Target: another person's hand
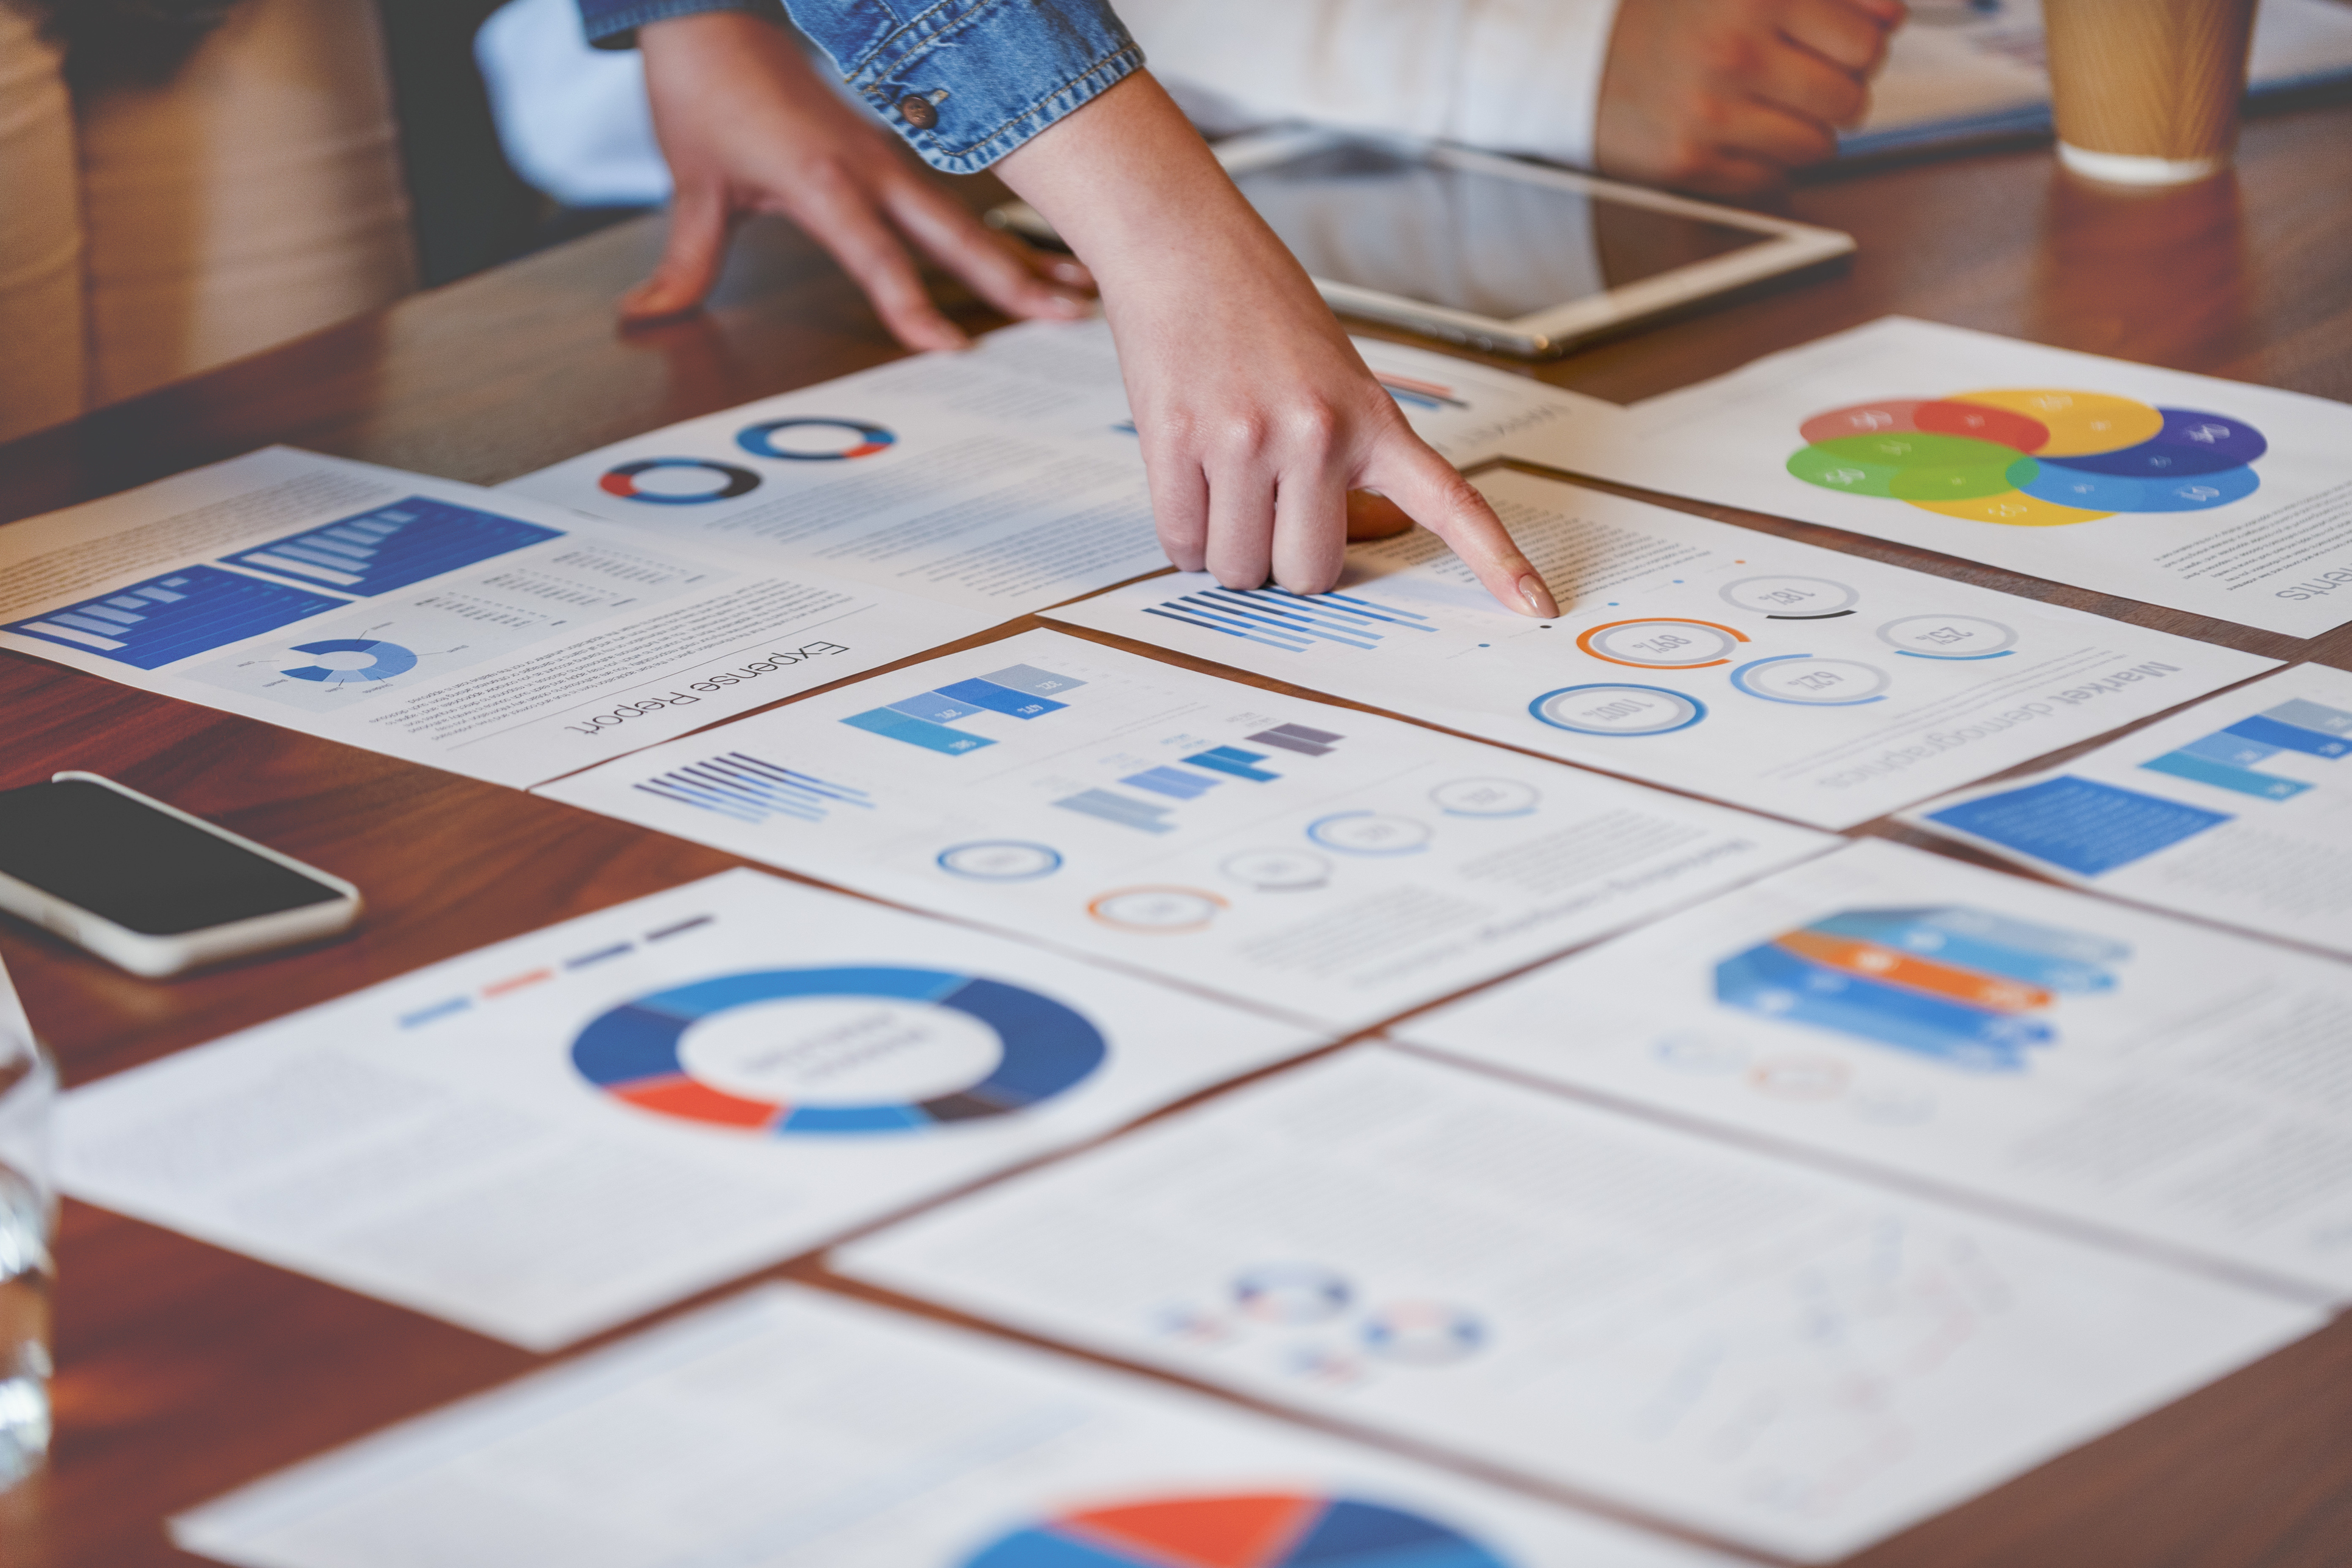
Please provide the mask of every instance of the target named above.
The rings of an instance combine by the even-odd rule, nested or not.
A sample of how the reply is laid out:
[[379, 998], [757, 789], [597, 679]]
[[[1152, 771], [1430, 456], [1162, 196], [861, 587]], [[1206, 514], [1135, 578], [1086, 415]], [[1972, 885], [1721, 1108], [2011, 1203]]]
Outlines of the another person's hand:
[[929, 298], [908, 245], [947, 268], [993, 306], [1012, 316], [1070, 319], [1089, 314], [1091, 279], [1082, 264], [1044, 255], [994, 232], [927, 181], [887, 132], [836, 96], [782, 28], [744, 12], [715, 11], [647, 23], [638, 31], [655, 125], [675, 183], [666, 254], [651, 278], [623, 298], [625, 319], [654, 320], [697, 307], [718, 279], [730, 230], [740, 217], [756, 213], [787, 216], [824, 245], [868, 295], [887, 329], [911, 349], [952, 349], [969, 341]]
[[[996, 165], [1004, 179], [1051, 221], [1098, 279], [1144, 452], [1160, 541], [1179, 568], [1208, 571], [1230, 587], [1255, 587], [1270, 580], [1300, 594], [1334, 587], [1343, 568], [1351, 490], [1373, 489], [1444, 540], [1499, 603], [1520, 614], [1548, 617], [1559, 613], [1549, 591], [1475, 489], [1412, 432], [1391, 397], [1370, 374], [1297, 261], [1248, 205], [1157, 81], [1139, 72], [1023, 144]], [[1379, 509], [1358, 505], [1359, 523], [1377, 528]]]
[[1603, 173], [1717, 195], [1747, 194], [1783, 183], [1789, 171], [1835, 155], [1835, 128], [1857, 123], [1867, 105], [1869, 75], [1884, 58], [1889, 37], [1907, 15], [1902, 0], [1622, 0], [1609, 44], [1596, 120], [1596, 163]]

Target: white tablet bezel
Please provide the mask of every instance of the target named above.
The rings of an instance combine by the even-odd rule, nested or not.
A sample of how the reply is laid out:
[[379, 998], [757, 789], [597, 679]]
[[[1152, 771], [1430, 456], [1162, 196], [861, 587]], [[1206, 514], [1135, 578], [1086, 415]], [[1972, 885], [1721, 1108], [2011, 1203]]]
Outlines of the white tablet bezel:
[[[1762, 243], [1510, 320], [1494, 318], [1316, 277], [1317, 288], [1337, 311], [1397, 325], [1474, 348], [1535, 357], [1554, 356], [1594, 336], [1692, 302], [1851, 253], [1856, 242], [1844, 233], [1446, 144], [1318, 128], [1258, 132], [1217, 143], [1213, 150], [1225, 169], [1237, 175], [1262, 170], [1339, 144], [1367, 142], [1392, 147], [1399, 155], [1743, 229], [1766, 237]], [[1033, 210], [1018, 204], [991, 216], [1002, 226], [1045, 238], [1053, 232]]]

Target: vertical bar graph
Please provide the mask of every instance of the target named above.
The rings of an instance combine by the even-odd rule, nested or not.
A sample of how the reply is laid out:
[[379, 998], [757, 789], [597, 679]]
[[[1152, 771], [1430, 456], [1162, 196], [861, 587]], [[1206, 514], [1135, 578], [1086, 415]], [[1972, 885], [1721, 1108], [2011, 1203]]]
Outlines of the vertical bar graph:
[[349, 601], [206, 566], [195, 566], [5, 626], [7, 631], [96, 653], [118, 662], [149, 670], [349, 605]]
[[564, 535], [559, 531], [489, 512], [421, 497], [412, 497], [226, 557], [236, 564], [321, 584], [346, 593], [370, 596], [409, 586], [425, 579]]
[[667, 799], [756, 826], [778, 816], [809, 822], [824, 822], [832, 809], [842, 806], [873, 809], [868, 792], [819, 779], [740, 752], [718, 755], [639, 783], [634, 788]]

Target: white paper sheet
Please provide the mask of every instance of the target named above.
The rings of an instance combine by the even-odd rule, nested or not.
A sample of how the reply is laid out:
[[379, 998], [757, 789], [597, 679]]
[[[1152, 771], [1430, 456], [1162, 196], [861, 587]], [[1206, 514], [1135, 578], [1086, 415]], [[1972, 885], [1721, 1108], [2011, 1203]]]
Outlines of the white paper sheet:
[[1633, 405], [1619, 425], [1566, 426], [1515, 443], [1512, 456], [1685, 497], [1837, 527], [2062, 583], [2298, 637], [2315, 637], [2352, 616], [2352, 406], [2309, 395], [2127, 363], [1893, 316], [1751, 363], [1740, 371]]
[[2352, 969], [1881, 841], [1866, 841], [1407, 1024], [1412, 1041], [1686, 1118], [1697, 1118], [2195, 1257], [2231, 1264], [2342, 1300], [2352, 1291]]
[[0, 537], [0, 645], [125, 684], [496, 783], [524, 786], [986, 627], [996, 616], [833, 578], [784, 574], [702, 543], [617, 529], [527, 499], [286, 448], [271, 448], [6, 528]]
[[2179, 912], [2352, 955], [2352, 672], [2303, 664], [2196, 705], [2046, 773], [2013, 778], [1926, 804], [1902, 818], [1910, 826], [1962, 842], [2061, 880]]
[[546, 929], [79, 1089], [63, 1099], [57, 1127], [61, 1185], [74, 1195], [536, 1349], [559, 1345], [1053, 1149], [1101, 1134], [1174, 1099], [1312, 1047], [1302, 1032], [1003, 940], [740, 869]]
[[835, 1255], [855, 1276], [1558, 1483], [1588, 1489], [1765, 1550], [1811, 1561], [1843, 1556], [2309, 1331], [2321, 1320], [2312, 1309], [1816, 1172], [1373, 1045], [1253, 1085], [1087, 1154], [940, 1208]]
[[[1931, 0], [1912, 8], [1909, 23], [1892, 37], [1886, 58], [1872, 80], [1870, 110], [1860, 126], [1839, 135], [1840, 152], [1852, 155], [1926, 146], [1986, 135], [2048, 129], [2050, 121], [2050, 88], [2040, 0]], [[2248, 70], [2250, 101], [2301, 89], [2352, 73], [2352, 8], [2336, 0], [2263, 0], [2256, 13]]]
[[[969, 353], [924, 354], [633, 437], [511, 481], [503, 488], [661, 536], [715, 539], [777, 568], [882, 586], [1005, 619], [1166, 566], [1154, 530], [1143, 465], [1108, 328], [1098, 321], [1078, 324], [1025, 323], [986, 335]], [[1615, 405], [1427, 351], [1360, 339], [1358, 345], [1417, 428], [1457, 465], [1486, 459], [1512, 439], [1549, 439], [1555, 428], [1619, 414]]]
[[1492, 470], [1475, 480], [1565, 604], [1558, 621], [1540, 624], [1495, 606], [1458, 561], [1428, 533], [1354, 548], [1338, 595], [1309, 603], [1268, 591], [1230, 594], [1203, 574], [1157, 578], [1054, 611], [1052, 618], [1226, 662], [1488, 739], [1828, 827], [1843, 827], [2250, 677], [2276, 662], [1862, 559], [1523, 473]]
[[1465, 742], [1392, 720], [1262, 691], [1055, 632], [1036, 630], [846, 687], [549, 786], [552, 797], [873, 894], [1008, 929], [1339, 1029], [1370, 1024], [1835, 845], [1831, 837]]
[[500, 1568], [560, 1562], [571, 1568], [1731, 1568], [1731, 1560], [1532, 1500], [1161, 1384], [796, 1286], [761, 1287], [599, 1352], [331, 1452], [173, 1521], [178, 1545], [247, 1568]]

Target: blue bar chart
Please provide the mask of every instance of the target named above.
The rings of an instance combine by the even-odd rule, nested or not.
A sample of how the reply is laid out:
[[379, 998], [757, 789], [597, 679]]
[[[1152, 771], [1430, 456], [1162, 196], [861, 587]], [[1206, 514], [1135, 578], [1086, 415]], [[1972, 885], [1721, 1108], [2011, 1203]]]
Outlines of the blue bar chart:
[[1370, 651], [1399, 630], [1435, 634], [1437, 627], [1420, 613], [1334, 592], [1306, 597], [1277, 589], [1207, 589], [1143, 608], [1143, 612], [1288, 651], [1299, 652], [1324, 642]]
[[2140, 764], [2144, 769], [2263, 800], [2289, 800], [2314, 787], [2310, 783], [2260, 769], [2256, 765], [2285, 752], [2334, 761], [2352, 752], [2352, 712], [2298, 698], [2275, 706]]
[[1068, 706], [1049, 694], [1074, 689], [1086, 682], [1023, 663], [919, 693], [842, 720], [846, 725], [943, 754], [965, 754], [996, 743], [992, 738], [953, 727], [956, 721], [984, 713], [995, 713], [1024, 721], [1048, 716]]
[[90, 652], [149, 671], [347, 605], [346, 601], [205, 566], [196, 566], [133, 584], [118, 592], [6, 626], [5, 630]]
[[343, 593], [370, 596], [403, 588], [434, 576], [564, 535], [561, 531], [496, 514], [420, 497], [413, 497], [226, 557], [236, 564], [320, 584]]
[[780, 817], [815, 823], [825, 821], [833, 810], [844, 807], [874, 809], [869, 792], [835, 784], [738, 751], [686, 765], [636, 784], [635, 789], [754, 826]]

